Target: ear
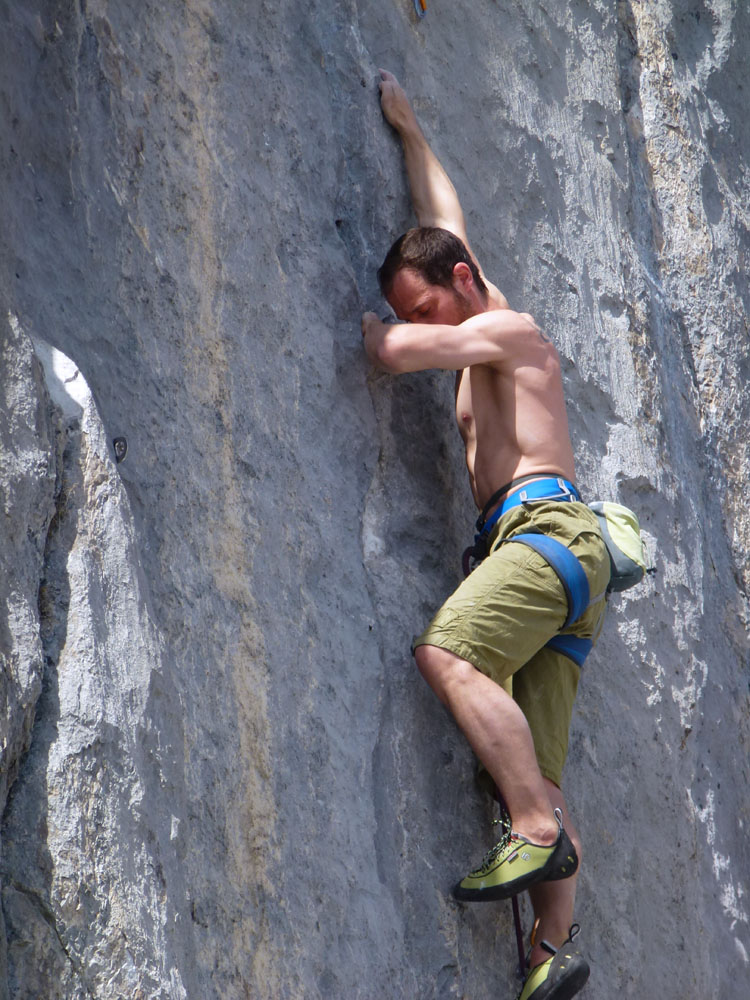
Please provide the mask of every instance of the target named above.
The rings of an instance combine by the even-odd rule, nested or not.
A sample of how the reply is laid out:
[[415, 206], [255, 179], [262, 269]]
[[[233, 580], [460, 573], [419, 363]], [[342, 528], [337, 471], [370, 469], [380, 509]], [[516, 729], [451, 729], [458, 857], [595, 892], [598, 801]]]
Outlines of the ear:
[[467, 291], [473, 286], [474, 282], [473, 276], [470, 267], [464, 262], [458, 262], [454, 265], [453, 272], [453, 280], [454, 284], [458, 283], [463, 289]]

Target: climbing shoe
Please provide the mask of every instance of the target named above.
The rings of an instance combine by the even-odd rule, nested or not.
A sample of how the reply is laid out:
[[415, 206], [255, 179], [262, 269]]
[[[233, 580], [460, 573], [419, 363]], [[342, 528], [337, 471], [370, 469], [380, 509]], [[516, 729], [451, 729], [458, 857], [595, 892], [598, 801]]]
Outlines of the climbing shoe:
[[574, 847], [563, 828], [561, 811], [556, 809], [555, 814], [559, 827], [558, 837], [554, 844], [547, 846], [534, 844], [521, 835], [512, 831], [508, 817], [494, 821], [504, 829], [501, 839], [486, 855], [481, 865], [457, 884], [453, 892], [455, 898], [462, 901], [491, 901], [509, 898], [539, 882], [563, 879], [572, 876], [578, 868], [578, 858]]
[[542, 941], [541, 945], [552, 957], [529, 972], [518, 1000], [569, 1000], [581, 990], [588, 979], [590, 970], [588, 964], [573, 944], [573, 940], [581, 928], [575, 923], [570, 929], [568, 938], [559, 949], [555, 949], [548, 941]]

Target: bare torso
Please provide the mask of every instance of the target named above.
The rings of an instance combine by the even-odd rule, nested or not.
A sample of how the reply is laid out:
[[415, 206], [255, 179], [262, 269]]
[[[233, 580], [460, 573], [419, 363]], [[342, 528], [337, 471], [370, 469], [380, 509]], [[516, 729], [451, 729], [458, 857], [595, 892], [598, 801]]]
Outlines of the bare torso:
[[459, 429], [465, 444], [467, 466], [476, 505], [481, 509], [496, 490], [513, 479], [536, 473], [555, 473], [575, 482], [574, 458], [569, 436], [558, 354], [550, 340], [540, 331], [534, 330], [518, 339], [509, 357], [500, 362], [475, 365], [456, 374], [456, 413]]
[[388, 294], [389, 303], [403, 324], [391, 326], [379, 320], [375, 314], [364, 314], [363, 327], [366, 347], [374, 361], [386, 370], [398, 373], [436, 368], [456, 370], [456, 416], [466, 449], [466, 460], [475, 501], [481, 510], [499, 488], [517, 478], [539, 473], [561, 475], [574, 483], [574, 459], [569, 437], [559, 358], [551, 340], [538, 328], [530, 314], [514, 312], [496, 287], [485, 279], [486, 291], [480, 292], [466, 262], [455, 264], [453, 282], [448, 286], [431, 283], [411, 267], [402, 267], [393, 277]]

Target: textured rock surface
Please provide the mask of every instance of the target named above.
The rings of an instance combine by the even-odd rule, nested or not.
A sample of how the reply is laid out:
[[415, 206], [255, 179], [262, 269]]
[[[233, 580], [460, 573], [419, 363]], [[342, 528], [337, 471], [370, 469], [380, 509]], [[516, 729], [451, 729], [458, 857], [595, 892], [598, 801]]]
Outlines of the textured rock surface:
[[[408, 641], [452, 585], [473, 516], [451, 413], [451, 378], [430, 373], [393, 379], [368, 372], [359, 344], [360, 311], [378, 305], [373, 272], [391, 238], [411, 222], [398, 148], [377, 107], [376, 66], [401, 75], [466, 207], [472, 243], [513, 305], [533, 311], [563, 353], [580, 482], [589, 495], [619, 499], [637, 508], [659, 575], [617, 600], [582, 685], [565, 782], [587, 846], [578, 909], [594, 971], [586, 996], [742, 997], [750, 990], [748, 696], [750, 397], [747, 68], [750, 15], [740, 0], [433, 4], [419, 23], [409, 2], [141, 2], [0, 2], [0, 25], [13, 44], [0, 65], [4, 226], [0, 241], [2, 572], [2, 914], [0, 998], [484, 998], [515, 995], [509, 906], [458, 907], [447, 889], [490, 839], [490, 808], [473, 785], [469, 751], [410, 665]], [[115, 465], [111, 440], [127, 438], [127, 459]]]

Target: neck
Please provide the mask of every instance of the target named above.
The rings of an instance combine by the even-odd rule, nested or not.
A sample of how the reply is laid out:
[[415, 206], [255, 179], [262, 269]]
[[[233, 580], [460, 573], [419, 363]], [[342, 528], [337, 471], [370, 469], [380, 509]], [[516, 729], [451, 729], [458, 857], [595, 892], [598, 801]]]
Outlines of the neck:
[[477, 303], [472, 315], [479, 315], [483, 313], [498, 310], [502, 307], [499, 302], [495, 302], [490, 296], [487, 296], [478, 302]]
[[491, 289], [484, 298], [485, 305], [481, 311], [490, 311], [505, 308], [507, 308], [507, 302], [500, 292], [495, 289]]

